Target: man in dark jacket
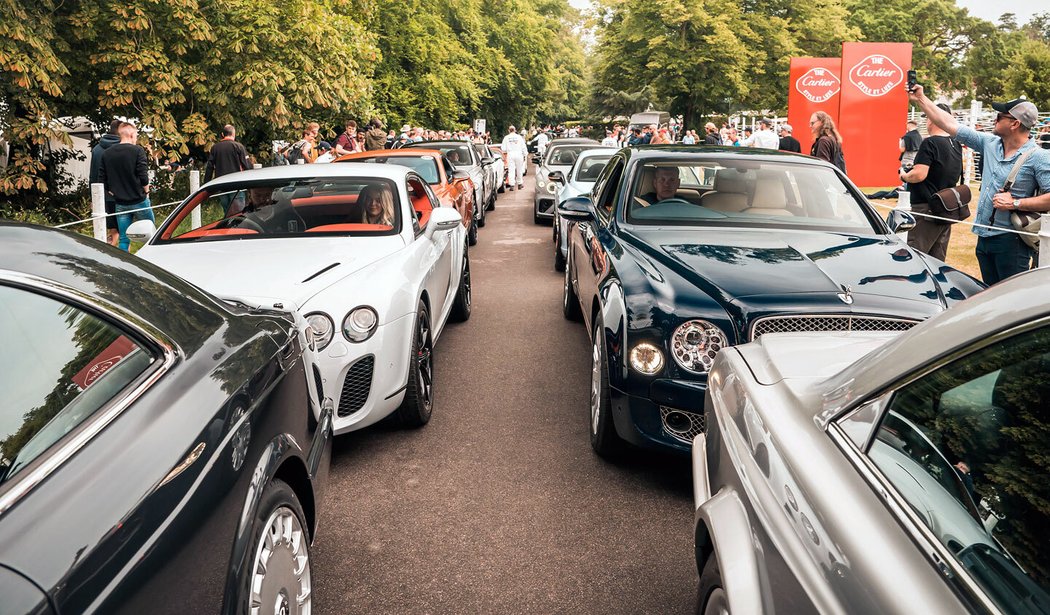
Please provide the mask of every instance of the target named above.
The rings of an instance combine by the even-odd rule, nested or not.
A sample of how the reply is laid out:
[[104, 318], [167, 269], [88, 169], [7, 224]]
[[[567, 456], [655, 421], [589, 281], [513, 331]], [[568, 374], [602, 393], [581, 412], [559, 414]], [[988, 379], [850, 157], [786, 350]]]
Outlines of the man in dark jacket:
[[130, 244], [126, 232], [133, 220], [155, 220], [148, 197], [149, 183], [147, 157], [145, 150], [137, 144], [138, 131], [135, 126], [129, 123], [121, 123], [118, 129], [120, 142], [106, 150], [101, 159], [100, 179], [105, 186], [107, 193], [112, 195], [114, 199], [119, 237], [119, 248], [127, 251]]
[[721, 145], [722, 143], [720, 135], [715, 124], [711, 122], [707, 122], [704, 128], [705, 130], [704, 145]]
[[[121, 142], [117, 131], [122, 121], [114, 119], [110, 125], [109, 132], [102, 136], [98, 144], [92, 149], [90, 163], [89, 184], [102, 183], [100, 177], [103, 153], [112, 146]], [[118, 246], [118, 232], [115, 214], [115, 203], [111, 195], [106, 191], [105, 196], [105, 204], [107, 240], [111, 245]]]
[[790, 124], [785, 123], [780, 125], [779, 134], [780, 140], [778, 150], [783, 151], [801, 153], [800, 142], [792, 136], [793, 129]]
[[[931, 214], [929, 202], [938, 191], [958, 185], [961, 181], [963, 167], [961, 146], [958, 141], [950, 137], [945, 130], [930, 121], [928, 125], [929, 138], [921, 140], [911, 168], [906, 170], [902, 168], [900, 176], [908, 185], [912, 210], [919, 215], [915, 227], [908, 232], [907, 242], [910, 246], [943, 261], [946, 257], [952, 224], [924, 217], [920, 214]], [[952, 109], [945, 103], [937, 103], [937, 107], [950, 114]]]
[[205, 184], [213, 178], [236, 172], [247, 170], [252, 168], [246, 149], [235, 140], [236, 136], [235, 128], [231, 125], [225, 125], [222, 130], [223, 138], [212, 147], [206, 165], [204, 180]]

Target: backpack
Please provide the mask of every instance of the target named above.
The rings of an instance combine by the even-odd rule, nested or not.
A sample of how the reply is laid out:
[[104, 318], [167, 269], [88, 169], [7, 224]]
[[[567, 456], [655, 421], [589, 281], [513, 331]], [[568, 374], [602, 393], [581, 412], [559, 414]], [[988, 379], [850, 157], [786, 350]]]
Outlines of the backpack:
[[292, 165], [297, 164], [299, 160], [303, 158], [303, 149], [306, 143], [306, 140], [300, 140], [276, 151], [274, 155], [274, 166]]

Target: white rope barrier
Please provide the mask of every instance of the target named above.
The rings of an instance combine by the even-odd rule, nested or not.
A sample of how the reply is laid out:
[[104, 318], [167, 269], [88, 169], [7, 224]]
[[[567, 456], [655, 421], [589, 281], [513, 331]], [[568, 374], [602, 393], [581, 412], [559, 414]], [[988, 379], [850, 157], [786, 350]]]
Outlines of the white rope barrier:
[[94, 221], [98, 219], [104, 219], [108, 217], [132, 213], [141, 211], [150, 210], [177, 205], [183, 201], [175, 201], [171, 202], [134, 209], [112, 214], [106, 213], [88, 218], [71, 222], [56, 225], [52, 228], [64, 228]]
[[[1033, 237], [1038, 237], [1039, 233], [1034, 233], [1001, 227], [974, 223], [967, 221], [963, 221], [917, 212], [913, 210], [906, 210], [913, 216], [919, 217], [951, 223], [965, 224], [972, 227], [991, 229], [997, 231]], [[876, 207], [883, 209], [894, 210], [898, 207], [879, 203], [870, 203]]]

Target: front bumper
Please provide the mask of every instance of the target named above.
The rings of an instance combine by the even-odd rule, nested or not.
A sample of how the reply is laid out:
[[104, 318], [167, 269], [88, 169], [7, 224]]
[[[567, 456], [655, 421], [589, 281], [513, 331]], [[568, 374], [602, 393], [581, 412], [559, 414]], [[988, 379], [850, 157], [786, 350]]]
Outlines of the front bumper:
[[534, 212], [536, 216], [542, 218], [553, 219], [556, 203], [556, 199], [555, 195], [545, 192], [542, 194], [537, 193], [534, 203]]
[[403, 399], [408, 375], [411, 338], [416, 315], [412, 313], [393, 321], [380, 325], [375, 333], [363, 343], [349, 343], [338, 330], [335, 339], [323, 350], [318, 352], [317, 363], [324, 396], [332, 399], [334, 404], [333, 431], [337, 435], [363, 428], [380, 421], [398, 408]]
[[621, 438], [639, 447], [689, 454], [694, 437], [704, 431], [704, 398], [706, 391], [706, 383], [671, 379], [656, 379], [650, 385], [647, 397], [630, 394], [610, 386], [610, 400], [615, 427]]

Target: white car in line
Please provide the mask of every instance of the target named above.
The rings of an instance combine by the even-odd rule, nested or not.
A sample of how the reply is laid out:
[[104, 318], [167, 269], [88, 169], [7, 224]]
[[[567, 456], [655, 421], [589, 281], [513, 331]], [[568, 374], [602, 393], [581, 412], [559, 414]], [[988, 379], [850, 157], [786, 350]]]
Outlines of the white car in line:
[[156, 230], [148, 220], [134, 223], [128, 234], [146, 242], [138, 255], [233, 303], [256, 309], [298, 310], [310, 324], [319, 354], [315, 380], [337, 409], [333, 428], [337, 435], [365, 427], [394, 413], [402, 425], [415, 428], [429, 421], [433, 408], [433, 348], [448, 319], [467, 320], [471, 311], [471, 288], [466, 233], [457, 210], [442, 206], [425, 180], [408, 168], [392, 165], [350, 163], [335, 165], [296, 165], [241, 172], [217, 178], [189, 197]]

